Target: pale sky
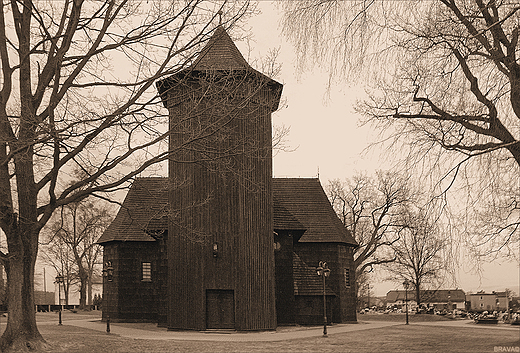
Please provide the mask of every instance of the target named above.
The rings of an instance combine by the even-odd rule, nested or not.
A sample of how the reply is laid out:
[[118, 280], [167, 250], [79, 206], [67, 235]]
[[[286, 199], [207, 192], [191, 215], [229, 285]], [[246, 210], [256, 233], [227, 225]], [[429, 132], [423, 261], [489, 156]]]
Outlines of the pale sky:
[[[363, 96], [363, 87], [354, 85], [335, 86], [328, 100], [325, 97], [327, 74], [316, 69], [305, 73], [298, 78], [294, 69], [295, 57], [292, 46], [280, 36], [279, 16], [275, 5], [267, 1], [261, 1], [260, 6], [263, 12], [249, 21], [251, 28], [253, 43], [236, 42], [243, 55], [249, 62], [266, 55], [270, 49], [280, 47], [279, 61], [282, 65], [282, 71], [277, 80], [284, 85], [283, 93], [285, 105], [273, 115], [273, 125], [283, 125], [291, 129], [286, 141], [295, 151], [287, 153], [281, 152], [274, 157], [274, 177], [318, 177], [324, 187], [331, 179], [352, 177], [357, 171], [371, 173], [378, 169], [388, 169], [390, 164], [381, 158], [378, 149], [370, 150], [368, 154], [361, 154], [375, 139], [376, 134], [367, 127], [359, 127], [359, 116], [354, 113], [353, 103]], [[467, 292], [482, 290], [487, 292], [504, 290], [510, 288], [519, 294], [520, 274], [517, 263], [503, 263], [497, 261], [485, 266], [482, 277], [471, 274], [472, 264], [463, 264], [458, 270], [458, 287]], [[402, 289], [392, 282], [373, 282], [374, 294], [381, 297], [393, 289]], [[50, 267], [47, 267], [47, 288], [51, 288], [55, 275]], [[43, 268], [37, 268], [37, 275], [43, 277]]]
[[357, 99], [362, 97], [364, 92], [362, 87], [344, 85], [333, 90], [330, 97], [325, 96], [327, 80], [327, 74], [318, 70], [307, 72], [298, 77], [294, 67], [296, 58], [293, 48], [281, 35], [279, 27], [279, 17], [276, 7], [268, 1], [260, 2], [263, 13], [249, 21], [252, 31], [253, 42], [236, 44], [249, 61], [264, 55], [271, 49], [280, 48], [279, 60], [283, 69], [277, 80], [284, 85], [283, 95], [286, 100], [279, 111], [273, 115], [273, 124], [290, 127], [290, 133], [287, 140], [290, 146], [297, 149], [290, 153], [278, 153], [274, 159], [274, 177], [316, 177], [318, 173], [322, 182], [332, 179], [352, 176], [356, 171], [375, 170], [381, 168], [381, 162], [376, 154], [370, 153], [363, 159], [360, 153], [374, 141], [368, 128], [359, 127], [358, 116], [354, 114], [354, 104]]
[[[378, 169], [387, 169], [391, 164], [380, 157], [381, 153], [376, 149], [371, 149], [368, 154], [362, 154], [365, 148], [376, 141], [376, 133], [365, 127], [359, 127], [359, 116], [355, 114], [353, 105], [355, 101], [363, 96], [363, 87], [354, 85], [335, 86], [329, 99], [324, 98], [328, 74], [317, 69], [305, 73], [298, 78], [294, 68], [295, 64], [295, 54], [292, 47], [281, 35], [278, 10], [271, 2], [263, 1], [259, 3], [263, 13], [250, 21], [253, 43], [236, 43], [244, 56], [249, 60], [265, 55], [270, 49], [280, 47], [279, 61], [282, 65], [282, 71], [278, 81], [284, 84], [283, 93], [287, 104], [273, 116], [273, 125], [284, 125], [291, 128], [287, 138], [289, 145], [298, 149], [288, 153], [278, 153], [274, 158], [274, 177], [317, 177], [319, 172], [319, 177], [324, 187], [331, 179], [351, 177], [357, 171], [366, 171], [371, 173]], [[519, 293], [520, 274], [517, 263], [494, 262], [485, 266], [481, 277], [471, 274], [472, 265], [463, 263], [458, 270], [457, 286], [467, 292], [482, 290], [487, 292], [503, 290], [509, 288]], [[373, 283], [375, 295], [385, 295], [388, 290], [399, 289], [395, 283]]]

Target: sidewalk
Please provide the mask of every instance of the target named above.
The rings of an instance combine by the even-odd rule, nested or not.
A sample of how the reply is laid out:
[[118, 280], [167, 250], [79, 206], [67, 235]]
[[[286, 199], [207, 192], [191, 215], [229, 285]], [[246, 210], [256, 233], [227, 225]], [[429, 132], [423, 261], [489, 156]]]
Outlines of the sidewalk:
[[[169, 331], [165, 328], [159, 327], [154, 323], [111, 323], [111, 333], [119, 336], [137, 339], [158, 340], [203, 341], [257, 342], [280, 341], [317, 337], [321, 337], [323, 333], [323, 326], [308, 327], [302, 326], [281, 326], [275, 331], [246, 332], [226, 331]], [[329, 335], [404, 325], [402, 321], [364, 321], [360, 319], [358, 323], [346, 324], [338, 324], [326, 327]], [[414, 322], [409, 326], [438, 326], [458, 328], [474, 328], [508, 330], [520, 332], [520, 327], [505, 324], [491, 325], [479, 325], [470, 320], [454, 320], [452, 321]], [[102, 322], [99, 316], [83, 316], [74, 318], [75, 314], [64, 318], [63, 324], [104, 332], [106, 331], [106, 322]], [[56, 317], [43, 314], [38, 321], [38, 325], [56, 325]]]
[[[111, 323], [110, 328], [112, 334], [135, 339], [160, 340], [214, 341], [232, 341], [236, 342], [257, 341], [280, 341], [315, 337], [319, 337], [323, 335], [323, 327], [299, 327], [289, 328], [283, 327], [275, 331], [249, 332], [238, 332], [234, 331], [224, 332], [198, 331], [169, 331], [165, 328], [158, 328], [156, 324], [130, 323]], [[328, 335], [380, 328], [397, 325], [402, 325], [402, 323], [390, 322], [360, 322], [356, 324], [340, 324], [327, 327]], [[63, 322], [64, 325], [70, 325], [104, 332], [106, 329], [106, 323], [99, 320], [85, 319], [78, 320], [68, 320]]]

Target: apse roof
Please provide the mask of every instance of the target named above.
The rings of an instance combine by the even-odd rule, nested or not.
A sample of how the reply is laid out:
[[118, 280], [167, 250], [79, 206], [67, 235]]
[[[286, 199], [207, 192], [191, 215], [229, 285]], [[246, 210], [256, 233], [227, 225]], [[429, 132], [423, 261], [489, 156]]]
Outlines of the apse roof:
[[279, 203], [305, 227], [306, 231], [298, 242], [339, 242], [357, 246], [357, 243], [341, 222], [334, 211], [321, 185], [319, 179], [315, 178], [273, 178], [273, 192], [275, 203]]

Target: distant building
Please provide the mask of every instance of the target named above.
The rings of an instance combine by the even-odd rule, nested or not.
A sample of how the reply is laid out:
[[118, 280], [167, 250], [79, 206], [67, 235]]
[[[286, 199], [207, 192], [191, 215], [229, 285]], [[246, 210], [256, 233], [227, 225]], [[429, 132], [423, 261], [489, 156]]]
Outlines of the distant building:
[[412, 291], [408, 291], [392, 290], [387, 293], [386, 298], [386, 307], [391, 309], [392, 308], [398, 308], [400, 309], [405, 307], [407, 300], [409, 310], [414, 310], [417, 308], [417, 304], [414, 298], [414, 294]]
[[[37, 311], [51, 311], [52, 306], [53, 306], [58, 303], [55, 300], [55, 293], [53, 292], [38, 291], [34, 291], [36, 310]], [[7, 308], [5, 308], [6, 312]], [[0, 309], [1, 310], [3, 311], [3, 309]]]
[[53, 292], [36, 291], [34, 292], [35, 298], [35, 303], [37, 306], [42, 305], [52, 305], [57, 304], [57, 301], [55, 301], [55, 293]]
[[[442, 310], [465, 309], [465, 292], [460, 289], [441, 289], [437, 290], [421, 290], [420, 293], [421, 299], [420, 304], [430, 308], [434, 308], [438, 310]], [[399, 306], [404, 305], [405, 291], [401, 290], [396, 290], [387, 292], [387, 307], [391, 307], [395, 305]], [[415, 292], [415, 291], [408, 291], [409, 306], [414, 308], [417, 307]]]
[[520, 310], [520, 297], [511, 297], [511, 299], [509, 303], [509, 309], [513, 311], [514, 312], [519, 312]]
[[488, 311], [490, 312], [495, 311], [508, 311], [510, 299], [507, 292], [498, 292], [486, 293], [483, 291], [478, 292], [467, 295], [467, 300], [469, 304], [469, 310], [477, 312]]

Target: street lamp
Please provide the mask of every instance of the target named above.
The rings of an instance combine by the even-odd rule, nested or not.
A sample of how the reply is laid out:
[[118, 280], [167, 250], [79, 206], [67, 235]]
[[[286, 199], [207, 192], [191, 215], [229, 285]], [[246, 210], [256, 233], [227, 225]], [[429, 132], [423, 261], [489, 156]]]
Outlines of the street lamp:
[[408, 302], [407, 296], [407, 293], [410, 283], [407, 279], [403, 282], [403, 285], [405, 289], [405, 301], [406, 319], [406, 325], [410, 324], [409, 323]]
[[114, 270], [111, 261], [107, 261], [104, 265], [103, 268], [102, 273], [103, 271], [103, 277], [106, 279], [107, 285], [105, 292], [106, 300], [105, 299], [106, 305], [106, 310], [107, 314], [106, 319], [106, 332], [110, 334], [110, 318], [108, 301], [109, 299], [108, 286], [108, 282], [112, 282], [113, 278], [113, 272]]
[[323, 317], [324, 323], [323, 336], [327, 338], [327, 325], [326, 304], [326, 277], [328, 277], [330, 273], [330, 269], [327, 267], [327, 263], [323, 261], [320, 261], [318, 266], [316, 269], [317, 275], [322, 277], [323, 281]]
[[57, 274], [59, 275], [55, 277], [55, 283], [59, 284], [58, 285], [58, 289], [59, 305], [59, 325], [62, 325], [62, 313], [61, 294], [61, 284], [64, 283], [64, 276]]
[[452, 316], [454, 319], [455, 315], [455, 314], [453, 310], [453, 304], [452, 306], [450, 291], [448, 291], [448, 313], [452, 312]]

